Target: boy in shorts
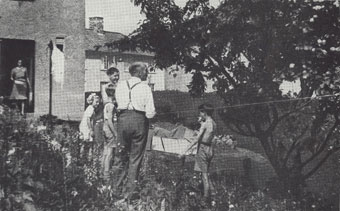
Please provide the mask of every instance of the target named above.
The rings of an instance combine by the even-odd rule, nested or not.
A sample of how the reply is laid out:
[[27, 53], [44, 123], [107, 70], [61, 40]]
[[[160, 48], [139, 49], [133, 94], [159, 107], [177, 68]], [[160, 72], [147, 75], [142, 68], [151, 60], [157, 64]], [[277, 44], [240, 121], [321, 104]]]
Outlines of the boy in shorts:
[[207, 201], [210, 197], [212, 188], [212, 184], [210, 180], [209, 172], [209, 168], [214, 154], [212, 146], [216, 131], [216, 124], [212, 117], [214, 110], [213, 106], [209, 104], [203, 104], [199, 106], [199, 117], [201, 125], [197, 140], [193, 145], [198, 144], [197, 149], [197, 153], [195, 159], [195, 171], [202, 172], [202, 178], [204, 190], [204, 197]]
[[117, 146], [117, 123], [116, 121], [117, 107], [114, 100], [114, 95], [115, 89], [111, 87], [107, 87], [106, 89], [106, 93], [110, 100], [110, 101], [105, 104], [104, 111], [104, 122], [103, 129], [105, 138], [103, 154], [102, 162], [102, 166], [103, 180], [108, 181], [110, 175], [109, 174], [110, 166], [114, 151]]

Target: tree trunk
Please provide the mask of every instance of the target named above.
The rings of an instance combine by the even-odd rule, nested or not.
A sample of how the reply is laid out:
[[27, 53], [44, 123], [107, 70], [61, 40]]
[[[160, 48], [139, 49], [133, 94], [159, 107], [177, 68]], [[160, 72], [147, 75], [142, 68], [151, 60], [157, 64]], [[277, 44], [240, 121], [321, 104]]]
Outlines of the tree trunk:
[[294, 156], [293, 165], [291, 169], [288, 168], [287, 164], [283, 165], [284, 162], [277, 152], [278, 150], [274, 148], [275, 146], [270, 145], [269, 138], [264, 136], [260, 138], [260, 141], [268, 159], [275, 171], [279, 180], [279, 184], [273, 184], [276, 186], [273, 186], [275, 190], [271, 190], [283, 195], [283, 196], [287, 195], [291, 195], [295, 198], [299, 198], [301, 195], [305, 180], [303, 178], [302, 169], [299, 167], [301, 163], [301, 153], [299, 152]]

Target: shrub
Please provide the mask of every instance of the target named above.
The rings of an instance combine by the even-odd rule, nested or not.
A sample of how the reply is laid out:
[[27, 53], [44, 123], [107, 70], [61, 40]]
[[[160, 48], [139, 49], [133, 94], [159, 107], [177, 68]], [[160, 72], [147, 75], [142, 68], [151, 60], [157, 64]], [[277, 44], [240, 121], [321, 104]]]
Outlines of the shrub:
[[[114, 206], [115, 198], [113, 189], [109, 186], [105, 186], [99, 176], [98, 153], [89, 159], [83, 159], [80, 155], [81, 140], [79, 140], [77, 129], [69, 124], [47, 116], [37, 121], [28, 122], [17, 113], [6, 107], [0, 117], [0, 209], [5, 211], [9, 210], [28, 211], [42, 210], [46, 211], [63, 210], [86, 210], [91, 211], [100, 210], [104, 211], [127, 210], [129, 209]], [[188, 156], [185, 161], [171, 154], [154, 152], [148, 152], [144, 163], [140, 182], [138, 186], [140, 198], [132, 203], [135, 210], [144, 211], [152, 210], [173, 211], [197, 211], [204, 210], [202, 195], [202, 186], [199, 174], [193, 172], [193, 157]], [[210, 210], [218, 211], [231, 210], [302, 210], [332, 210], [334, 206], [329, 201], [307, 192], [299, 202], [290, 197], [273, 199], [267, 192], [255, 191], [244, 183], [242, 176], [222, 171], [212, 174], [213, 182], [217, 193], [213, 198]]]
[[155, 121], [163, 122], [167, 122], [176, 123], [178, 119], [177, 114], [176, 114], [174, 105], [172, 103], [168, 101], [164, 101], [164, 102], [158, 105], [157, 104], [156, 111], [157, 113], [155, 117]]

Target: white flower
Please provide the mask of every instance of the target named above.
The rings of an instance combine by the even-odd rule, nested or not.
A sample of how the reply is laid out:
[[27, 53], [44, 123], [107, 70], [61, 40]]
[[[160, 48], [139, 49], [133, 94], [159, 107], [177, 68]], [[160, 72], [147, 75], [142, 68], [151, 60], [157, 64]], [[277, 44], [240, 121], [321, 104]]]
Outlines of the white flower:
[[229, 209], [231, 209], [235, 207], [233, 206], [235, 205], [231, 204], [229, 205]]
[[313, 9], [318, 10], [322, 9], [323, 7], [324, 9], [324, 6], [316, 5], [318, 6], [314, 6]]
[[316, 206], [314, 205], [311, 206], [312, 208], [316, 208]]
[[41, 125], [37, 127], [37, 130], [38, 132], [46, 130], [46, 126]]
[[16, 150], [17, 149], [13, 148], [12, 149], [8, 151], [8, 156], [10, 156], [14, 154]]
[[310, 22], [314, 22], [314, 18], [310, 18], [309, 22], [310, 20]]
[[78, 193], [77, 191], [73, 191], [72, 190], [71, 195], [75, 197], [76, 195], [77, 197]]
[[61, 146], [56, 140], [52, 140], [51, 143], [52, 146], [54, 150], [60, 150]]
[[289, 66], [289, 68], [294, 68], [295, 66], [294, 62], [293, 64], [292, 62]]
[[330, 50], [333, 51], [340, 51], [340, 47], [331, 47]]

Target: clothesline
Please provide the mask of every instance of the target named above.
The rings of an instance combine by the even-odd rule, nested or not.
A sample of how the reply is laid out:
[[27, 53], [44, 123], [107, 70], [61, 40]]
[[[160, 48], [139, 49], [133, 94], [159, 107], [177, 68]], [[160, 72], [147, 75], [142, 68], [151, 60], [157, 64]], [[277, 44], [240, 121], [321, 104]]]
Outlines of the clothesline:
[[[300, 100], [317, 99], [315, 100], [324, 98], [335, 97], [340, 96], [340, 93], [338, 94], [324, 95], [312, 97], [295, 98], [287, 99], [277, 100], [258, 102], [254, 103], [250, 103], [226, 106], [216, 107], [213, 109], [218, 110], [230, 108], [244, 107], [258, 105], [263, 105], [275, 103], [288, 102], [296, 101]], [[197, 111], [197, 109], [186, 109], [188, 110], [175, 111], [156, 113], [159, 115], [174, 113], [179, 113], [188, 112]]]

